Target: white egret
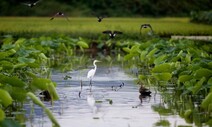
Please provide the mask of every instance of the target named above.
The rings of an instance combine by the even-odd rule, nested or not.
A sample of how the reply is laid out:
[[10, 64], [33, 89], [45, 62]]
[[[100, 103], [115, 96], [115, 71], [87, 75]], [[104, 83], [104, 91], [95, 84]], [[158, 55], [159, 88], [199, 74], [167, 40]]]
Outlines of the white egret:
[[88, 72], [87, 77], [90, 81], [90, 87], [92, 87], [92, 80], [95, 74], [97, 67], [96, 62], [102, 62], [98, 60], [94, 60], [93, 65], [94, 65], [94, 69], [92, 69]]

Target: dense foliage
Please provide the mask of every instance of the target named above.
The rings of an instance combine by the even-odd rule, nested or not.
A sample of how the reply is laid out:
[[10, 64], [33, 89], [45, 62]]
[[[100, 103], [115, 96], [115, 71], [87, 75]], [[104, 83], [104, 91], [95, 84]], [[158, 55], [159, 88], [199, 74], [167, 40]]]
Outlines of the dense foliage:
[[123, 16], [127, 17], [132, 16], [188, 16], [191, 11], [206, 11], [212, 8], [211, 1], [209, 0], [192, 0], [188, 1], [182, 0], [175, 1], [171, 0], [129, 0], [98, 0], [100, 1], [92, 0], [73, 0], [69, 1], [63, 0], [42, 0], [37, 6], [33, 8], [29, 8], [21, 3], [26, 2], [34, 2], [37, 0], [21, 0], [17, 1], [13, 0], [1, 0], [0, 5], [0, 15], [3, 16], [48, 16], [58, 11], [62, 11], [66, 13], [71, 16], [92, 16], [92, 12], [103, 14], [110, 16], [119, 16], [117, 17]]
[[193, 12], [191, 12], [191, 21], [194, 22], [199, 23], [212, 24], [212, 10], [210, 11], [206, 12], [208, 11]]
[[[59, 98], [57, 94], [56, 89], [57, 84], [51, 81], [51, 67], [57, 63], [50, 61], [50, 57], [52, 61], [57, 61], [58, 55], [63, 56], [67, 55], [71, 56], [72, 50], [78, 47], [82, 49], [89, 46], [82, 40], [78, 39], [73, 39], [61, 36], [60, 38], [43, 37], [27, 39], [23, 38], [15, 39], [9, 36], [3, 39], [1, 44], [0, 53], [0, 126], [8, 126], [19, 127], [21, 121], [20, 117], [22, 113], [24, 120], [24, 112], [21, 111], [23, 105], [26, 101], [28, 97], [36, 104], [43, 108], [43, 109], [50, 119], [55, 126], [59, 126], [59, 124], [52, 114], [50, 110], [36, 97], [36, 93], [47, 90], [50, 94], [51, 101], [58, 100]], [[14, 112], [20, 112], [16, 115], [14, 115]]]
[[[79, 59], [73, 57], [76, 51], [83, 51], [90, 46], [93, 50], [116, 54], [119, 61], [126, 62], [135, 63], [139, 69], [138, 76], [138, 81], [144, 83], [141, 85], [150, 85], [157, 86], [158, 89], [164, 97], [164, 105], [154, 105], [151, 107], [161, 115], [166, 115], [166, 113], [172, 113], [176, 112], [189, 123], [194, 123], [199, 126], [203, 124], [211, 125], [212, 97], [212, 61], [211, 50], [212, 44], [209, 42], [203, 42], [188, 40], [169, 40], [158, 38], [146, 37], [146, 40], [130, 40], [126, 39], [112, 40], [105, 41], [100, 39], [95, 41], [91, 41], [86, 39], [80, 38], [76, 39], [63, 35], [59, 35], [55, 36], [41, 36], [37, 38], [19, 38], [15, 39], [10, 36], [4, 36], [1, 42], [0, 55], [0, 126], [10, 125], [17, 127], [21, 124], [18, 123], [24, 124], [24, 120], [20, 120], [20, 114], [24, 115], [24, 113], [20, 111], [24, 102], [28, 100], [32, 100], [36, 104], [43, 108], [43, 109], [55, 126], [59, 126], [59, 124], [50, 111], [37, 97], [36, 92], [46, 90], [51, 94], [52, 101], [59, 99], [55, 88], [57, 84], [51, 81], [51, 68], [59, 66], [63, 66], [66, 69], [71, 69], [70, 65], [74, 62], [78, 63]], [[168, 125], [167, 121], [161, 121]], [[123, 52], [125, 52], [124, 56], [122, 56]]]
[[[163, 110], [167, 110], [167, 113], [173, 112], [174, 107], [175, 107], [180, 116], [186, 119], [186, 121], [190, 123], [194, 123], [199, 126], [203, 123], [208, 123], [206, 124], [212, 125], [211, 110], [212, 112], [212, 61], [211, 50], [212, 44], [207, 42], [206, 43], [202, 42], [201, 43], [190, 40], [172, 40], [154, 39], [141, 43], [137, 43], [131, 46], [123, 48], [124, 51], [128, 53], [124, 58], [127, 60], [136, 60], [137, 65], [140, 69], [139, 74], [139, 80], [144, 83], [142, 84], [149, 85], [147, 84], [157, 86], [164, 96], [166, 102], [170, 107], [164, 107], [164, 105], [160, 105], [159, 107], [163, 106]], [[152, 107], [160, 113], [165, 113], [160, 110], [157, 110], [158, 106]], [[170, 94], [171, 90], [174, 94]], [[202, 114], [198, 112], [205, 112]]]

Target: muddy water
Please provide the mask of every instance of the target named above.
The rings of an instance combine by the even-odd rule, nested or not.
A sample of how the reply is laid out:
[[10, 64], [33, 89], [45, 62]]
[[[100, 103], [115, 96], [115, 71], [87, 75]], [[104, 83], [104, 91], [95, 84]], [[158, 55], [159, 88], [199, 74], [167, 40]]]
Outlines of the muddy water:
[[[62, 127], [150, 127], [155, 126], [155, 123], [161, 120], [168, 120], [172, 127], [180, 125], [187, 125], [184, 120], [177, 115], [164, 116], [160, 116], [158, 113], [153, 111], [152, 105], [157, 105], [161, 103], [162, 99], [159, 92], [156, 93], [152, 87], [151, 90], [153, 92], [151, 97], [141, 98], [139, 100], [139, 94], [138, 89], [140, 88], [136, 85], [135, 78], [125, 73], [121, 67], [113, 67], [108, 69], [106, 67], [99, 65], [96, 74], [93, 80], [92, 90], [90, 90], [88, 78], [87, 80], [86, 76], [88, 69], [83, 70], [73, 71], [68, 74], [73, 78], [69, 80], [64, 80], [63, 76], [67, 74], [59, 73], [53, 73], [52, 78], [58, 85], [57, 90], [60, 96], [60, 100], [55, 102], [53, 106], [51, 106], [50, 102], [45, 102], [48, 108], [50, 108], [58, 121]], [[32, 112], [30, 104], [26, 104], [26, 107], [29, 120], [27, 123], [27, 126], [40, 127], [48, 127], [52, 126], [50, 121], [40, 107], [34, 105], [34, 112], [30, 114]], [[79, 95], [81, 80], [83, 85], [81, 94]], [[120, 87], [121, 84], [124, 84], [124, 86]], [[94, 99], [96, 103], [94, 105]]]

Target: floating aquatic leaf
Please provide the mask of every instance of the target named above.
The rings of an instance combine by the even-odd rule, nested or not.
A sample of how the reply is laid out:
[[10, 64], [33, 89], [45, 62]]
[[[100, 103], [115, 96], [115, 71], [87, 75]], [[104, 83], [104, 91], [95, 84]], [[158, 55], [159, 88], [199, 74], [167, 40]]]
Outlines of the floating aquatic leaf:
[[12, 104], [12, 98], [8, 92], [2, 89], [0, 89], [0, 103], [5, 107], [6, 107]]
[[169, 127], [170, 126], [170, 122], [167, 120], [161, 120], [157, 122], [153, 125], [157, 126], [161, 126], [160, 127], [162, 126], [165, 127]]

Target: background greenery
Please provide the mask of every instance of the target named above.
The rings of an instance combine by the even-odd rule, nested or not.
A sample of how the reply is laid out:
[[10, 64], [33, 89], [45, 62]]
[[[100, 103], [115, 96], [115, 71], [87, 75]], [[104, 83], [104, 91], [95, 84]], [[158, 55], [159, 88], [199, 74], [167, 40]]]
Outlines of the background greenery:
[[35, 8], [30, 8], [22, 4], [26, 2], [33, 2], [37, 0], [1, 0], [0, 5], [0, 16], [48, 16], [53, 14], [58, 11], [61, 11], [65, 13], [70, 16], [92, 16], [92, 12], [100, 14], [104, 14], [108, 16], [124, 17], [135, 16], [189, 16], [191, 11], [209, 11], [212, 7], [211, 0], [186, 0], [188, 1], [182, 0], [126, 0], [83, 0], [42, 0]]

